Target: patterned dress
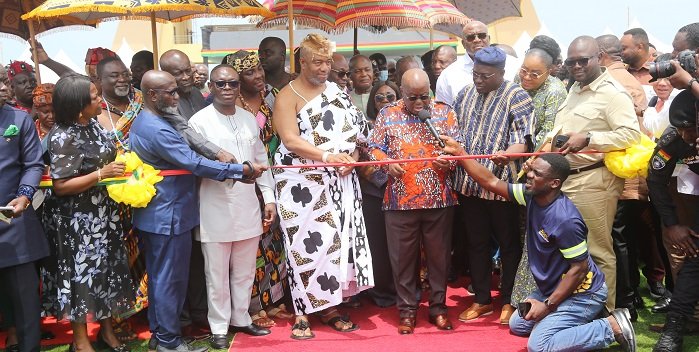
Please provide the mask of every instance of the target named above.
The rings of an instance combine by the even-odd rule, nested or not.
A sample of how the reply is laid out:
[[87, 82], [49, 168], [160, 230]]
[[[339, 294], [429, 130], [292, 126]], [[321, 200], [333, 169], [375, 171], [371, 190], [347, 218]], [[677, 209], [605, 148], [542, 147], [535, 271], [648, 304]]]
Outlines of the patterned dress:
[[[119, 322], [135, 314], [148, 306], [147, 275], [145, 268], [145, 260], [144, 256], [140, 255], [140, 247], [139, 240], [134, 231], [132, 224], [132, 208], [124, 204], [118, 204], [124, 235], [124, 241], [127, 252], [129, 266], [133, 282], [138, 285], [134, 288], [135, 296], [135, 301], [131, 310], [118, 317]], [[140, 90], [134, 89], [130, 96], [130, 103], [124, 112], [103, 100], [103, 111], [107, 111], [111, 120], [111, 114], [119, 115], [119, 119], [112, 130], [107, 132], [107, 135], [111, 137], [117, 148], [117, 153], [121, 154], [129, 150], [129, 130], [134, 120], [143, 108], [143, 96]]]
[[[53, 239], [57, 258], [57, 272], [48, 276], [57, 279], [53, 286], [57, 291], [58, 317], [82, 323], [121, 315], [132, 307], [134, 293], [123, 240], [123, 232], [118, 206], [108, 195], [105, 187], [92, 187], [79, 194], [55, 197], [57, 205], [52, 216], [55, 235]], [[64, 179], [88, 174], [112, 161], [116, 155], [116, 147], [96, 120], [92, 119], [87, 125], [74, 124], [69, 126], [56, 125], [50, 133], [48, 145], [50, 160], [50, 171], [52, 179]]]
[[[282, 231], [277, 224], [273, 224], [260, 238], [257, 255], [255, 278], [253, 283], [249, 310], [250, 314], [254, 315], [282, 299], [284, 295], [284, 290], [288, 285], [286, 263], [286, 255]], [[260, 129], [260, 138], [265, 146], [269, 160], [273, 160], [274, 155], [279, 145], [279, 138], [272, 126], [272, 109], [278, 90], [267, 84], [261, 107], [255, 117]], [[261, 209], [265, 209], [261, 191], [256, 187]], [[242, 107], [251, 112], [247, 106]]]
[[[338, 305], [344, 296], [350, 296], [373, 286], [373, 269], [362, 211], [362, 201], [358, 177], [354, 171], [350, 175], [340, 176], [334, 168], [315, 168], [316, 161], [305, 159], [291, 152], [282, 143], [275, 156], [275, 165], [309, 165], [301, 168], [275, 169], [276, 192], [280, 217], [280, 225], [283, 231], [288, 260], [288, 276], [296, 314], [308, 314]], [[318, 148], [335, 153], [341, 152], [352, 153], [363, 136], [362, 132], [365, 122], [363, 114], [352, 104], [348, 95], [340, 90], [336, 84], [328, 82], [325, 91], [308, 102], [297, 114], [297, 121], [302, 138]], [[293, 82], [288, 85], [293, 89]]]

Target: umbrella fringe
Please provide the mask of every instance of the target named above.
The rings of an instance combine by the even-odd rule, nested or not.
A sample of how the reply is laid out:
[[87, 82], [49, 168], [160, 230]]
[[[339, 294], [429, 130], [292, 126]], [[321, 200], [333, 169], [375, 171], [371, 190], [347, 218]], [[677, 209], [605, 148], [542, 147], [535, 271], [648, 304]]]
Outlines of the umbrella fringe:
[[88, 31], [95, 30], [95, 27], [87, 25], [66, 25], [68, 26], [55, 27], [41, 32], [36, 34], [36, 38], [39, 39], [43, 38], [45, 36], [57, 33], [68, 31], [73, 31], [77, 30]]
[[18, 35], [10, 33], [0, 32], [0, 38], [3, 38], [15, 40], [25, 43], [28, 41]]
[[[231, 9], [214, 9], [210, 7], [199, 5], [183, 5], [174, 4], [170, 5], [146, 5], [139, 7], [138, 12], [134, 12], [127, 8], [121, 8], [110, 5], [85, 5], [60, 9], [42, 10], [41, 6], [20, 17], [24, 20], [65, 16], [77, 12], [96, 12], [113, 13], [121, 19], [150, 19], [149, 14], [153, 12], [171, 11], [176, 12], [191, 11], [200, 13], [173, 19], [163, 19], [175, 22], [182, 21], [196, 17], [211, 17], [215, 16], [226, 17], [244, 16], [247, 14], [265, 16], [272, 16], [271, 12], [263, 7], [242, 6]], [[87, 24], [92, 24], [103, 21], [103, 19], [99, 19]], [[246, 9], [247, 13], [241, 13], [240, 9]], [[50, 15], [46, 15], [47, 11]]]
[[467, 16], [450, 15], [444, 14], [442, 15], [436, 15], [430, 16], [429, 21], [433, 27], [436, 24], [459, 24], [466, 25], [470, 20]]

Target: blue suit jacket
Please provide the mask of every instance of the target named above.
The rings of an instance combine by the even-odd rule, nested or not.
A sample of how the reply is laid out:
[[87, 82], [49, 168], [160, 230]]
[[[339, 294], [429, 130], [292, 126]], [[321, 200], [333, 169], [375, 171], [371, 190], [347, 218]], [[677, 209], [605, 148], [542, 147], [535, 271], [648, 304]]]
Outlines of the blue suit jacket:
[[145, 208], [134, 208], [133, 225], [140, 230], [163, 235], [174, 235], [184, 233], [189, 231], [199, 224], [199, 209], [196, 176], [214, 179], [221, 181], [228, 178], [238, 179], [242, 177], [243, 165], [222, 163], [204, 158], [192, 150], [174, 128], [163, 119], [147, 109], [143, 109], [136, 118], [130, 130], [130, 138], [131, 150], [137, 154], [143, 162], [151, 165], [157, 169], [164, 170], [184, 169], [190, 171], [193, 175], [167, 176], [160, 182], [156, 184], [156, 195]]
[[[15, 125], [20, 131], [15, 135], [0, 138], [0, 205], [4, 206], [17, 196], [17, 192], [20, 185], [24, 185], [37, 189], [43, 172], [42, 152], [38, 135], [35, 125], [25, 112], [3, 105], [0, 109], [0, 136], [2, 136], [11, 125]], [[31, 204], [20, 217], [13, 219], [10, 224], [0, 221], [0, 268], [31, 262], [49, 255], [48, 244], [42, 228]]]

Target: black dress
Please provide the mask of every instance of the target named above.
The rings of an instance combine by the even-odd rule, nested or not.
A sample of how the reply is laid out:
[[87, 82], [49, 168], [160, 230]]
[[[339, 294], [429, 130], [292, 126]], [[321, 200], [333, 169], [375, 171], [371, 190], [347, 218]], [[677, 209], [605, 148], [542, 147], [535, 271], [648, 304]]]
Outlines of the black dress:
[[[59, 311], [56, 317], [78, 322], [94, 321], [117, 316], [133, 307], [134, 292], [129, 270], [118, 206], [109, 196], [105, 187], [95, 186], [79, 194], [67, 196], [54, 196], [56, 203], [50, 225], [54, 231], [53, 244], [57, 258], [57, 272], [46, 274], [45, 280], [56, 280], [46, 287], [55, 287]], [[49, 135], [50, 174], [54, 180], [75, 177], [91, 173], [114, 160], [116, 155], [116, 146], [94, 118], [87, 125], [73, 124], [69, 126], [56, 125]]]

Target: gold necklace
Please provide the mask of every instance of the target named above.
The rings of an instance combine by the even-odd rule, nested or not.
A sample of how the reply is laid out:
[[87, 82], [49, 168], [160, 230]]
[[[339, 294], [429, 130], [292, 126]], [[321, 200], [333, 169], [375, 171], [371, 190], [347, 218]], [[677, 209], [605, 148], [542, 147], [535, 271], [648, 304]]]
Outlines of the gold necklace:
[[[251, 108], [248, 104], [243, 95], [242, 92], [239, 95], [240, 100], [243, 105], [243, 108], [248, 111], [254, 115], [255, 115], [255, 111], [254, 113]], [[259, 94], [260, 94], [261, 102], [260, 106], [264, 104], [265, 103], [264, 96], [264, 91], [260, 91]]]

